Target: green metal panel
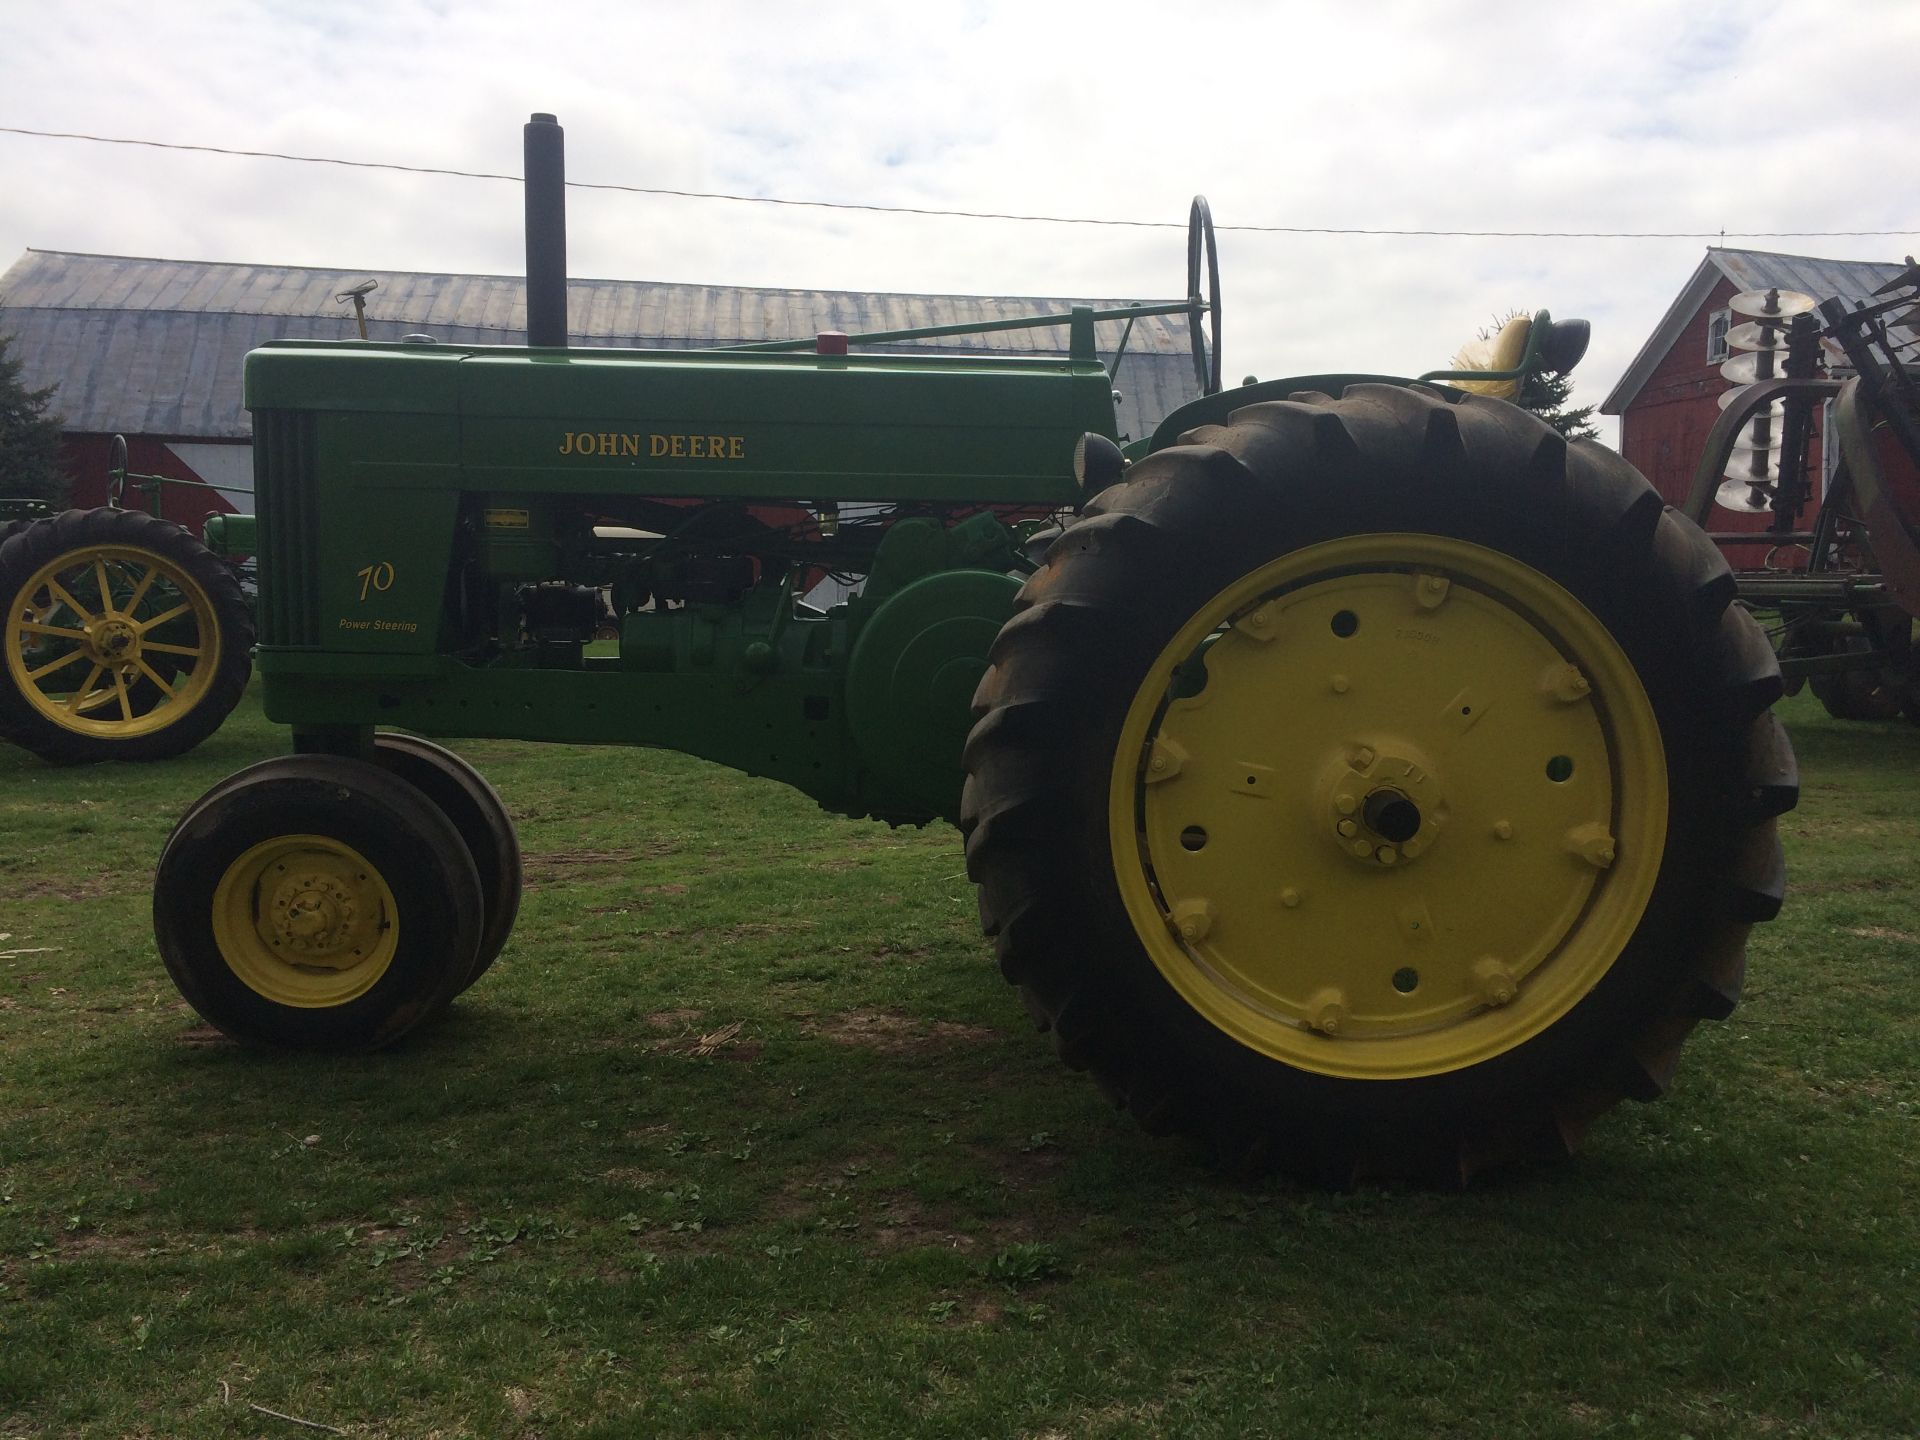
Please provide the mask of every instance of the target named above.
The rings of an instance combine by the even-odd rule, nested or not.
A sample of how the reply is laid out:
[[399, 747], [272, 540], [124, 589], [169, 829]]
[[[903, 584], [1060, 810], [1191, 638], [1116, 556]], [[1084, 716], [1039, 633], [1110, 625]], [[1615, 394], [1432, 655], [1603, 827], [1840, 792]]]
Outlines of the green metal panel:
[[[249, 356], [246, 389], [254, 407], [262, 590], [259, 665], [268, 712], [309, 748], [354, 747], [379, 723], [437, 734], [669, 746], [792, 783], [837, 809], [910, 821], [958, 813], [958, 743], [988, 642], [1011, 609], [1019, 561], [1012, 531], [980, 506], [1070, 507], [1080, 498], [1071, 456], [1081, 433], [1116, 434], [1110, 382], [1094, 358], [528, 350], [418, 345], [284, 343]], [[748, 539], [708, 544], [676, 519], [705, 513], [687, 502], [891, 502], [926, 511], [883, 527], [817, 528], [820, 554], [870, 573], [868, 592], [824, 614], [795, 605], [794, 580], [812, 562], [781, 550], [787, 531], [739, 511]], [[582, 644], [610, 590], [623, 601], [615, 656], [588, 655]], [[861, 656], [857, 725], [848, 703], [849, 660]], [[647, 586], [672, 584], [667, 600], [647, 603]]]

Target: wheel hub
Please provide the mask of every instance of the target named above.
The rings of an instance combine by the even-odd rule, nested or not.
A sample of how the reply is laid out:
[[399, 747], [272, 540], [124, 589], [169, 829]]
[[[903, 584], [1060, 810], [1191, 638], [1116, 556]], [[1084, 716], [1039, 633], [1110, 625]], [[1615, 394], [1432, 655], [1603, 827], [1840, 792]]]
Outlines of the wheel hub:
[[1322, 820], [1321, 829], [1344, 855], [1366, 867], [1391, 867], [1416, 860], [1435, 844], [1451, 810], [1433, 767], [1410, 742], [1384, 742], [1378, 748], [1357, 742], [1346, 745], [1324, 768], [1317, 810]]
[[138, 658], [140, 647], [140, 632], [136, 623], [124, 615], [113, 613], [98, 618], [86, 626], [89, 650], [92, 658], [103, 664], [113, 665], [132, 662]]
[[262, 913], [262, 929], [269, 943], [290, 963], [347, 968], [364, 958], [366, 945], [357, 925], [360, 910], [352, 889], [338, 876], [311, 870], [289, 873], [284, 865], [275, 865], [271, 896]]
[[287, 1005], [315, 1007], [343, 1004], [370, 989], [391, 962], [397, 945], [398, 917], [393, 892], [377, 871], [355, 850], [328, 836], [292, 835], [258, 844], [232, 862], [216, 887], [213, 925], [222, 956], [236, 977], [265, 998]]

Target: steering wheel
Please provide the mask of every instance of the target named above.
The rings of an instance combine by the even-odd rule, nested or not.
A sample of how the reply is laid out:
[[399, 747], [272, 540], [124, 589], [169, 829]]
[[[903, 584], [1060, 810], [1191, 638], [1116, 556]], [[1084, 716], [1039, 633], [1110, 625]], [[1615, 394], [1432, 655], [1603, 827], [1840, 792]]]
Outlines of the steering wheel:
[[[1221, 302], [1215, 233], [1208, 203], [1204, 196], [1195, 196], [1190, 210], [1187, 253], [1187, 298], [1196, 308], [1189, 312], [1191, 347], [1197, 380], [1204, 395], [1216, 394], [1223, 388], [1220, 343], [1220, 318]], [[1201, 290], [1203, 251], [1208, 292], [1203, 300]]]

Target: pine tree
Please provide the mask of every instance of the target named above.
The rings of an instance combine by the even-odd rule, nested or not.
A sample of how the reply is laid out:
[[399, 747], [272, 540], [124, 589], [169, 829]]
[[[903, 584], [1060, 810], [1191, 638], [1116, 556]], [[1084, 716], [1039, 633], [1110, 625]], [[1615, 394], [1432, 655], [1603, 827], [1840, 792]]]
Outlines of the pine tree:
[[1598, 438], [1598, 428], [1590, 422], [1595, 408], [1591, 405], [1567, 408], [1574, 382], [1569, 376], [1558, 372], [1534, 372], [1525, 382], [1516, 403], [1543, 419], [1568, 440]]
[[60, 418], [47, 412], [53, 389], [28, 390], [21, 380], [22, 363], [8, 354], [13, 338], [0, 334], [0, 498], [40, 498], [59, 506], [66, 502], [70, 481], [62, 463], [60, 442], [63, 424]]

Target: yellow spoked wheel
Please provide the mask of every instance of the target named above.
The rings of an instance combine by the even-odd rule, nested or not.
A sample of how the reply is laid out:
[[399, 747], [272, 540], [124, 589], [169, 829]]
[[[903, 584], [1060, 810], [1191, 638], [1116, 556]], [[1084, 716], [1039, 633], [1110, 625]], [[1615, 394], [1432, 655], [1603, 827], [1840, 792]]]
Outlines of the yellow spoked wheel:
[[237, 584], [227, 569], [184, 530], [136, 511], [72, 511], [26, 530], [0, 557], [0, 599], [6, 606], [0, 644], [0, 711], [12, 738], [53, 760], [153, 759], [183, 752], [217, 727], [243, 690], [250, 665], [251, 627]]
[[47, 721], [78, 734], [131, 739], [158, 731], [189, 711], [210, 689], [219, 664], [222, 640], [211, 599], [196, 580], [160, 554], [130, 546], [107, 546], [62, 555], [42, 566], [16, 590], [9, 612], [5, 657], [8, 677], [28, 704]]
[[1696, 1022], [1728, 1015], [1740, 995], [1746, 928], [1778, 910], [1784, 884], [1774, 820], [1798, 795], [1791, 747], [1766, 708], [1780, 691], [1777, 665], [1715, 548], [1613, 453], [1565, 441], [1503, 401], [1375, 383], [1249, 406], [1141, 460], [1053, 545], [997, 640], [976, 697], [962, 813], [969, 867], [1002, 969], [1062, 1054], [1151, 1130], [1198, 1135], [1234, 1166], [1272, 1165], [1325, 1184], [1384, 1174], [1453, 1185], [1486, 1165], [1566, 1152], [1591, 1120], [1620, 1098], [1656, 1098]]
[[1125, 903], [1155, 965], [1191, 1007], [1253, 1050], [1318, 1074], [1402, 1079], [1464, 1068], [1510, 1049], [1555, 1023], [1601, 979], [1634, 932], [1658, 876], [1665, 838], [1667, 777], [1659, 730], [1634, 668], [1606, 630], [1571, 594], [1524, 565], [1483, 547], [1430, 536], [1377, 534], [1314, 545], [1257, 569], [1204, 605], [1155, 660], [1122, 727], [1110, 793], [1112, 864]]
[[154, 929], [163, 961], [184, 996], [206, 1020], [237, 1039], [258, 1044], [330, 1050], [361, 1050], [389, 1044], [444, 1010], [471, 974], [482, 926], [483, 892], [473, 858], [452, 821], [416, 787], [366, 760], [304, 754], [265, 762], [233, 775], [207, 793], [176, 827], [161, 855], [154, 886]]
[[400, 913], [392, 890], [373, 863], [349, 846], [325, 835], [290, 835], [257, 843], [233, 861], [214, 888], [212, 924], [214, 940], [230, 969], [249, 988], [270, 1002], [295, 1007], [339, 1006], [364, 995], [386, 972], [398, 947]]

